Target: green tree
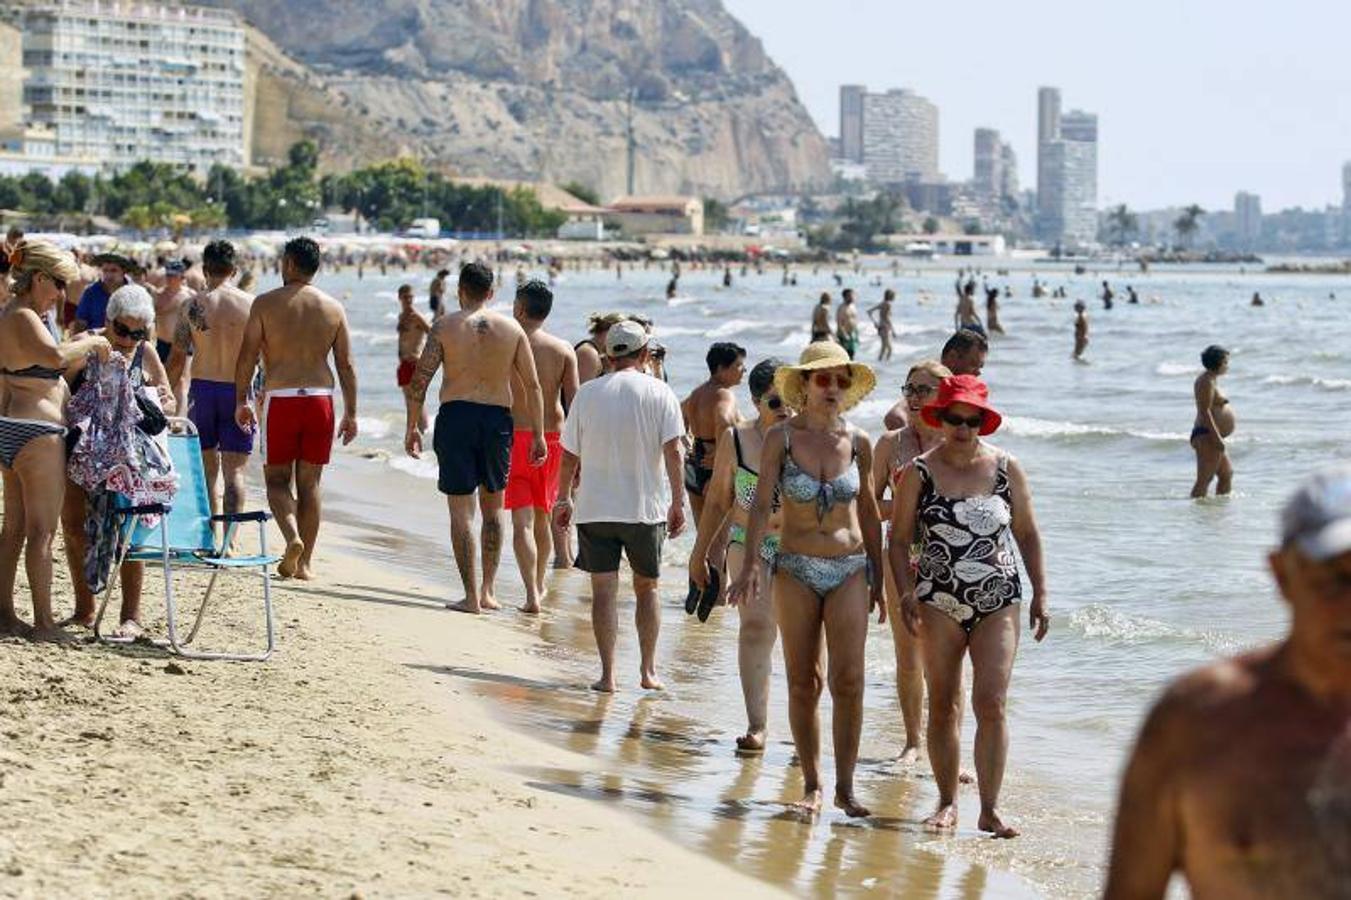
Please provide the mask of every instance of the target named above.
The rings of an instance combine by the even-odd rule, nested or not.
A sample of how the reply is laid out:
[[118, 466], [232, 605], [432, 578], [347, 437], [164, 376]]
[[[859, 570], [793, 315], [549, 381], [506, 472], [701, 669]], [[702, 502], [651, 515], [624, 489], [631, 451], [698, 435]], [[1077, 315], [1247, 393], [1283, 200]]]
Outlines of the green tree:
[[591, 187], [578, 181], [572, 180], [561, 186], [564, 190], [588, 204], [595, 206], [601, 205], [598, 193]]
[[1192, 204], [1185, 208], [1182, 213], [1174, 222], [1174, 228], [1181, 246], [1189, 249], [1199, 228], [1200, 218], [1206, 214], [1205, 210], [1197, 204]]
[[922, 227], [924, 234], [931, 235], [938, 233], [940, 226], [939, 220], [935, 217], [931, 215], [925, 218]]
[[729, 221], [729, 212], [727, 206], [715, 198], [705, 197], [703, 201], [704, 225], [706, 232], [715, 233], [725, 229]]
[[1138, 218], [1125, 204], [1120, 204], [1109, 211], [1107, 218], [1107, 232], [1110, 245], [1123, 246], [1139, 231]]

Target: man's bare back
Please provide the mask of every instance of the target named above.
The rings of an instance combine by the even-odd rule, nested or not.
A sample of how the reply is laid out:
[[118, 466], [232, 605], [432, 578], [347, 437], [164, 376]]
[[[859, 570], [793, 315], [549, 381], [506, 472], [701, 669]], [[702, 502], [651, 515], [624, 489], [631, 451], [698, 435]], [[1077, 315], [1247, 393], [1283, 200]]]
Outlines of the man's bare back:
[[[571, 345], [559, 338], [540, 329], [526, 335], [533, 356], [544, 404], [544, 432], [560, 432], [565, 416], [565, 404], [570, 402], [578, 387], [577, 357]], [[528, 421], [529, 409], [519, 377], [513, 376], [512, 394], [513, 392], [512, 415], [514, 422], [523, 423]]]
[[716, 442], [718, 436], [727, 428], [737, 423], [735, 396], [731, 390], [709, 381], [697, 386], [681, 405], [691, 436], [700, 440]]
[[332, 297], [310, 284], [293, 283], [258, 296], [252, 304], [251, 322], [256, 321], [260, 328], [261, 350], [265, 374], [265, 390], [307, 387], [334, 387], [334, 376], [329, 361], [330, 352], [349, 353], [347, 326], [344, 308]]
[[173, 339], [174, 347], [171, 363], [176, 362], [178, 354], [193, 353], [193, 374], [195, 378], [223, 382], [233, 382], [236, 364], [254, 297], [226, 282], [213, 289], [197, 294], [188, 301], [179, 316]]
[[433, 325], [424, 359], [429, 351], [438, 355], [444, 368], [439, 401], [444, 403], [458, 400], [512, 408], [512, 369], [518, 352], [530, 350], [524, 330], [514, 319], [482, 308], [474, 311], [458, 310], [440, 317]]
[[1292, 897], [1346, 897], [1351, 878], [1351, 710], [1345, 703], [1320, 700], [1291, 677], [1287, 644], [1216, 663], [1179, 681], [1155, 707], [1145, 725], [1124, 781], [1107, 898], [1162, 897], [1173, 867], [1185, 874], [1194, 898]]

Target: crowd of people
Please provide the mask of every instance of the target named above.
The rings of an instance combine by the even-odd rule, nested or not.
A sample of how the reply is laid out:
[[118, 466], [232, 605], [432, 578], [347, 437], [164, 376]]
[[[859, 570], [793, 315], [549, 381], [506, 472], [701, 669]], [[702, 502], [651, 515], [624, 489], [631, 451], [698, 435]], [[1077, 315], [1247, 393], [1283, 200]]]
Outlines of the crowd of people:
[[[573, 345], [546, 329], [555, 298], [545, 281], [518, 279], [509, 314], [491, 306], [501, 279], [486, 263], [467, 262], [451, 287], [449, 269], [436, 273], [430, 318], [417, 311], [413, 285], [400, 286], [395, 379], [405, 398], [405, 450], [414, 457], [434, 451], [462, 593], [446, 605], [465, 614], [493, 610], [508, 511], [526, 614], [541, 612], [550, 565], [589, 573], [599, 692], [615, 692], [621, 559], [631, 572], [642, 689], [662, 689], [658, 660], [663, 546], [693, 524], [686, 610], [702, 619], [723, 602], [739, 614], [738, 660], [747, 721], [735, 749], [750, 756], [766, 749], [773, 649], [782, 646], [790, 728], [804, 784], [799, 812], [814, 815], [825, 803], [818, 707], [823, 689], [832, 694], [833, 803], [851, 818], [872, 814], [853, 784], [863, 726], [864, 654], [871, 614], [891, 624], [907, 766], [926, 749], [939, 797], [925, 825], [942, 832], [956, 829], [965, 661], [970, 660], [978, 830], [1007, 839], [1020, 833], [998, 805], [1010, 745], [1006, 701], [1024, 620], [1035, 642], [1046, 639], [1053, 621], [1032, 488], [1019, 462], [994, 442], [1003, 418], [981, 376], [996, 326], [999, 290], [988, 286], [985, 322], [975, 310], [975, 280], [958, 278], [953, 332], [938, 358], [915, 361], [876, 443], [846, 415], [878, 387], [874, 370], [860, 361], [857, 302], [848, 289], [832, 323], [829, 294], [813, 309], [810, 341], [794, 363], [768, 357], [748, 366], [747, 349], [724, 341], [707, 349], [708, 378], [681, 401], [671, 388], [651, 320], [621, 311], [593, 315], [584, 341]], [[90, 622], [108, 561], [98, 520], [107, 488], [73, 465], [102, 431], [75, 415], [83, 388], [113, 370], [138, 400], [123, 427], [144, 429], [149, 403], [164, 417], [185, 413], [200, 437], [215, 510], [238, 511], [245, 493], [244, 474], [258, 438], [267, 499], [285, 541], [278, 576], [311, 580], [322, 513], [320, 483], [335, 437], [348, 444], [357, 436], [357, 382], [344, 306], [313, 284], [323, 259], [313, 240], [294, 238], [280, 256], [281, 287], [254, 297], [239, 286], [236, 250], [227, 240], [207, 244], [196, 273], [173, 261], [138, 281], [132, 261], [106, 254], [70, 309], [71, 286], [83, 278], [78, 259], [42, 241], [17, 238], [7, 247], [8, 295], [0, 312], [0, 470], [4, 485], [4, 523], [0, 538], [0, 632], [61, 641]], [[1325, 840], [1342, 816], [1351, 765], [1334, 753], [1348, 723], [1347, 593], [1351, 584], [1351, 469], [1311, 481], [1290, 504], [1272, 569], [1293, 610], [1291, 637], [1276, 649], [1226, 662], [1179, 683], [1152, 712], [1125, 777], [1108, 895], [1159, 896], [1174, 868], [1217, 894], [1246, 876], [1228, 864], [1263, 855], [1269, 876], [1312, 889], [1345, 882], [1349, 858]], [[1236, 422], [1217, 381], [1227, 371], [1228, 351], [1210, 346], [1195, 386], [1196, 496], [1230, 490], [1233, 472], [1223, 446]], [[72, 617], [58, 622], [51, 603], [53, 537], [61, 526], [77, 602]], [[122, 634], [139, 634], [140, 564], [122, 568]], [[895, 296], [890, 290], [868, 313], [890, 358]], [[22, 550], [33, 607], [31, 626], [17, 616], [13, 591]], [[1233, 789], [1257, 768], [1280, 773], [1247, 793]], [[1254, 810], [1277, 810], [1282, 827], [1253, 830]], [[1087, 345], [1087, 320], [1079, 304], [1075, 357]], [[739, 410], [734, 388], [748, 380], [753, 409]], [[427, 415], [426, 395], [439, 376], [438, 410]], [[1284, 860], [1313, 854], [1315, 866], [1298, 871]]]

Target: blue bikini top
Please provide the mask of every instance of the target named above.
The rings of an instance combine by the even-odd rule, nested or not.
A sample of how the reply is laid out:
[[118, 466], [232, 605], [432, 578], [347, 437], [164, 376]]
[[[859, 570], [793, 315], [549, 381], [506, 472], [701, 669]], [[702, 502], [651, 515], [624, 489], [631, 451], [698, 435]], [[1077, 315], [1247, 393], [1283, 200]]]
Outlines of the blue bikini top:
[[821, 480], [807, 472], [795, 461], [791, 453], [791, 428], [785, 428], [785, 457], [780, 478], [783, 496], [797, 503], [815, 503], [819, 521], [838, 504], [851, 502], [860, 492], [860, 476], [858, 471], [856, 451], [851, 452], [851, 460], [847, 469], [837, 477], [828, 481]]

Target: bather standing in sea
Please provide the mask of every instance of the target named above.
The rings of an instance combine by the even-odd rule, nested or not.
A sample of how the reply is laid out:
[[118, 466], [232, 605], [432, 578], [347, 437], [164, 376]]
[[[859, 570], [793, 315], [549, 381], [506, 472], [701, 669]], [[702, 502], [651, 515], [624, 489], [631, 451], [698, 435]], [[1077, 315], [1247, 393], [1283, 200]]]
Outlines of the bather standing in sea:
[[1197, 477], [1191, 493], [1193, 499], [1207, 496], [1211, 480], [1215, 481], [1217, 495], [1227, 495], [1231, 492], [1233, 471], [1227, 452], [1226, 440], [1234, 431], [1236, 424], [1235, 415], [1228, 399], [1218, 388], [1218, 379], [1228, 372], [1229, 351], [1217, 345], [1211, 345], [1202, 352], [1201, 361], [1205, 371], [1198, 376], [1194, 384], [1196, 415], [1189, 441], [1197, 456]]

